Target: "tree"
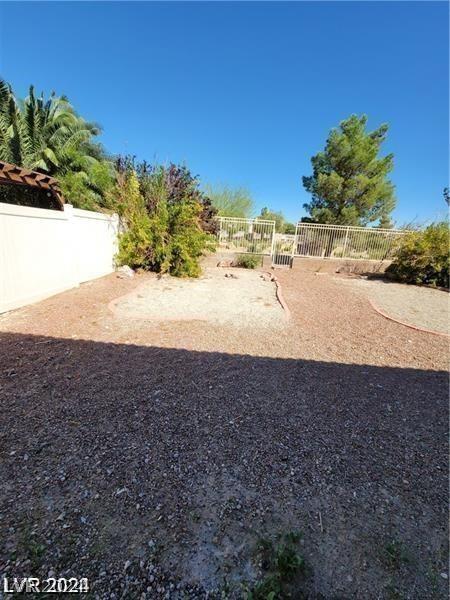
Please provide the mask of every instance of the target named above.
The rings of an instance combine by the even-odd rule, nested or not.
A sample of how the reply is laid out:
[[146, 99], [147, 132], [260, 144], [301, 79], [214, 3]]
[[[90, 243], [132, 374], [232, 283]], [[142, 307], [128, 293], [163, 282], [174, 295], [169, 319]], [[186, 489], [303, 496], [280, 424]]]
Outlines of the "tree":
[[283, 233], [288, 234], [295, 234], [296, 230], [296, 226], [295, 224], [290, 222], [286, 222], [285, 224]]
[[392, 229], [394, 225], [391, 218], [388, 214], [385, 214], [380, 217], [378, 227], [381, 228], [388, 229]]
[[245, 188], [242, 187], [234, 188], [225, 185], [216, 187], [207, 186], [206, 193], [210, 199], [212, 204], [217, 210], [219, 215], [222, 216], [249, 218], [252, 216], [254, 208], [254, 202], [250, 192]]
[[372, 132], [366, 132], [367, 116], [353, 115], [341, 122], [338, 128], [331, 131], [324, 150], [312, 157], [313, 174], [303, 178], [303, 185], [312, 196], [311, 202], [304, 205], [314, 222], [364, 226], [377, 221], [388, 223], [389, 216], [395, 206], [394, 186], [387, 177], [393, 167], [393, 155], [389, 154], [384, 157], [378, 157], [381, 146], [387, 136], [388, 125], [384, 124]]
[[261, 211], [260, 215], [255, 218], [259, 219], [271, 220], [275, 221], [275, 229], [277, 233], [295, 233], [295, 225], [291, 223], [287, 222], [285, 217], [281, 211], [275, 211], [265, 207]]
[[57, 97], [53, 92], [47, 100], [43, 94], [36, 97], [33, 86], [30, 86], [28, 97], [21, 101], [16, 98], [10, 85], [0, 79], [0, 160], [47, 173], [58, 178], [65, 196], [68, 201], [79, 207], [95, 209], [102, 205], [105, 191], [113, 184], [112, 166], [100, 145], [94, 141], [100, 130], [98, 126], [85, 120], [77, 114], [65, 96]]

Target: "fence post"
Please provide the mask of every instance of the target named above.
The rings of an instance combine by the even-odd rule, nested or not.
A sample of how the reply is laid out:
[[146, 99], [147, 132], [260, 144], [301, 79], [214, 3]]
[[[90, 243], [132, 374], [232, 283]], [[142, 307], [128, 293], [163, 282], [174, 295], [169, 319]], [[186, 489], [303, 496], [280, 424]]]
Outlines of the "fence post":
[[299, 236], [300, 224], [298, 221], [296, 224], [294, 237], [293, 250], [293, 256], [296, 256], [298, 253], [298, 240]]
[[272, 239], [271, 248], [271, 252], [270, 254], [272, 263], [274, 254], [275, 246], [275, 222], [273, 222]]
[[349, 225], [346, 230], [346, 234], [345, 238], [343, 251], [342, 258], [345, 258], [349, 233]]

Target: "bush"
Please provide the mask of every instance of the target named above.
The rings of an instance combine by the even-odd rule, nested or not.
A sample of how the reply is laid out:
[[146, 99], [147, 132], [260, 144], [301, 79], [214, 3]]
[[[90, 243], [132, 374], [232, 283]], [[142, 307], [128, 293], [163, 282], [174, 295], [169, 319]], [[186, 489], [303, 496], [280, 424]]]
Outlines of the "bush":
[[233, 262], [234, 266], [250, 269], [255, 269], [260, 263], [261, 259], [257, 256], [249, 254], [242, 254], [237, 256], [236, 260]]
[[210, 234], [214, 231], [213, 212], [207, 199], [202, 197], [197, 188], [197, 182], [185, 167], [170, 166], [152, 168], [145, 164], [138, 165], [136, 171], [133, 162], [128, 160], [124, 164], [125, 168], [119, 171], [117, 184], [113, 195], [116, 208], [121, 216], [124, 230], [119, 239], [119, 250], [116, 263], [179, 276], [196, 277], [200, 275], [199, 257], [207, 250], [215, 250], [215, 238]]
[[118, 211], [122, 219], [124, 230], [119, 237], [119, 249], [116, 259], [118, 265], [128, 265], [133, 268], [141, 267], [146, 268], [149, 258], [149, 248], [152, 242], [152, 228], [151, 220], [146, 210], [144, 201], [139, 190], [139, 184], [135, 173], [132, 171], [125, 175], [123, 181], [117, 187], [115, 191]]
[[398, 281], [415, 284], [425, 284], [449, 288], [449, 224], [446, 220], [442, 222], [434, 223], [422, 230], [409, 233], [402, 237], [394, 261], [386, 271], [387, 276]]

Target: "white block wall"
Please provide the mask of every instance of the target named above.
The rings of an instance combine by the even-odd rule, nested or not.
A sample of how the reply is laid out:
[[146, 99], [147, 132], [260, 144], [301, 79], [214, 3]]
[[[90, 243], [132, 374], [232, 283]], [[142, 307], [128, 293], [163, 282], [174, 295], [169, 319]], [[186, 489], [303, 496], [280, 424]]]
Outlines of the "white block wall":
[[0, 203], [0, 313], [32, 303], [76, 286], [85, 281], [106, 275], [114, 270], [114, 257], [117, 251], [118, 217], [82, 210], [65, 205], [65, 212]]

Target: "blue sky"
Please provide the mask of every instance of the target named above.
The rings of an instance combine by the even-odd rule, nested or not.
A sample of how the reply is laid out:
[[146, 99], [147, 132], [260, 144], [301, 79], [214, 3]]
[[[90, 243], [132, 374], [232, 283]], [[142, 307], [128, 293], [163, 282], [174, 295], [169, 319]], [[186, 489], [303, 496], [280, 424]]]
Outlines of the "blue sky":
[[394, 217], [400, 224], [415, 219], [422, 223], [446, 212], [441, 190], [448, 184], [449, 153], [448, 6], [447, 2], [278, 2], [58, 3], [0, 3], [0, 73], [22, 97], [32, 82], [39, 91], [66, 93], [80, 114], [103, 125], [102, 141], [111, 153], [131, 153], [151, 161], [184, 161], [206, 183], [225, 183], [250, 187], [259, 208], [265, 205], [284, 212], [292, 221], [304, 214], [302, 204], [310, 198], [301, 186], [301, 177], [310, 173], [310, 157], [323, 147], [329, 130], [352, 113], [367, 113], [371, 129], [386, 121], [391, 127], [384, 151], [395, 153], [395, 169], [391, 177], [396, 185], [398, 202]]

